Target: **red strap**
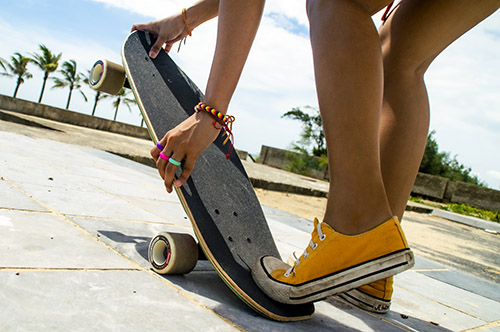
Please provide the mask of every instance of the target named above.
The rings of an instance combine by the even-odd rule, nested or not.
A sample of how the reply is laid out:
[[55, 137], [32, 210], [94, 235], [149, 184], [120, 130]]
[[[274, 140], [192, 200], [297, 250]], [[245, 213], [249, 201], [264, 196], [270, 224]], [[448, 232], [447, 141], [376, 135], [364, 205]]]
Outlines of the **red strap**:
[[389, 14], [390, 14], [390, 10], [392, 7], [394, 3], [394, 1], [392, 2], [387, 6], [385, 11], [383, 15], [382, 16], [381, 20], [385, 23], [388, 18]]

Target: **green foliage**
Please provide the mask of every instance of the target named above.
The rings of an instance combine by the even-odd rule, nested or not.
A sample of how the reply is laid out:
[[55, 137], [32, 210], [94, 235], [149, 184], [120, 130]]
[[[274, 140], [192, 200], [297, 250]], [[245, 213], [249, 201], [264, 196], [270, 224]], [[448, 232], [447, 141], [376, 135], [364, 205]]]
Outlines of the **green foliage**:
[[288, 152], [286, 155], [287, 160], [289, 161], [285, 167], [285, 170], [298, 174], [308, 176], [312, 176], [312, 172], [324, 172], [328, 162], [326, 155], [319, 157], [308, 154], [307, 151], [303, 150], [300, 152], [296, 150], [301, 148], [295, 147], [296, 152]]
[[62, 65], [62, 69], [58, 72], [62, 74], [63, 78], [53, 78], [54, 84], [53, 88], [63, 88], [68, 87], [69, 89], [68, 101], [67, 99], [66, 109], [69, 109], [70, 101], [71, 101], [72, 93], [75, 89], [80, 92], [86, 102], [87, 100], [86, 95], [81, 91], [82, 85], [82, 78], [81, 74], [77, 73], [77, 65], [75, 60], [71, 60], [69, 61], [65, 61]]
[[1, 66], [6, 72], [0, 74], [0, 75], [9, 77], [16, 78], [16, 85], [15, 90], [13, 95], [14, 99], [17, 95], [20, 85], [24, 83], [25, 79], [29, 79], [32, 78], [32, 74], [28, 71], [27, 66], [32, 60], [28, 57], [23, 56], [17, 51], [11, 58], [11, 62], [9, 63], [5, 60], [0, 58], [0, 62]]
[[440, 152], [438, 145], [433, 136], [436, 131], [432, 131], [428, 136], [424, 155], [420, 167], [419, 172], [444, 177], [449, 179], [452, 181], [459, 181], [483, 186], [487, 185], [476, 176], [471, 174], [472, 170], [459, 162], [455, 156], [451, 158], [449, 152]]
[[113, 106], [115, 107], [114, 121], [116, 121], [117, 116], [119, 107], [121, 104], [125, 104], [129, 110], [130, 111], [132, 111], [130, 105], [132, 105], [136, 104], [136, 99], [132, 98], [127, 97], [131, 94], [131, 90], [123, 88], [122, 88], [116, 96], [109, 95], [105, 95], [101, 97], [102, 99], [111, 98], [116, 98], [113, 102]]
[[307, 176], [312, 176], [313, 173], [324, 172], [328, 163], [325, 137], [320, 113], [318, 108], [305, 105], [304, 110], [298, 107], [296, 107], [285, 113], [282, 117], [290, 118], [302, 122], [302, 131], [300, 140], [293, 143], [291, 149], [293, 152], [287, 153], [286, 157], [289, 162], [284, 168], [288, 171]]
[[423, 200], [417, 197], [410, 196], [409, 201], [415, 202], [427, 205], [436, 208], [444, 210], [449, 211], [463, 215], [474, 217], [489, 221], [500, 223], [500, 211], [490, 211], [472, 207], [465, 204], [456, 204], [454, 203], [440, 204]]
[[490, 211], [471, 207], [467, 205], [463, 204], [447, 204], [446, 210], [465, 215], [496, 222], [500, 224], [500, 212], [496, 211]]
[[307, 151], [312, 144], [312, 155], [320, 157], [327, 154], [326, 144], [324, 131], [323, 129], [321, 116], [318, 108], [309, 106], [305, 106], [306, 112], [298, 107], [293, 108], [292, 110], [285, 113], [282, 117], [298, 120], [302, 122], [303, 130], [301, 134], [301, 140], [300, 140], [294, 144], [294, 150], [298, 152]]
[[44, 73], [43, 83], [40, 95], [38, 102], [40, 103], [42, 99], [44, 92], [47, 80], [50, 74], [56, 71], [59, 65], [59, 63], [62, 53], [60, 53], [57, 55], [52, 53], [45, 45], [41, 44], [39, 47], [41, 53], [36, 53], [32, 54], [33, 59], [32, 60]]

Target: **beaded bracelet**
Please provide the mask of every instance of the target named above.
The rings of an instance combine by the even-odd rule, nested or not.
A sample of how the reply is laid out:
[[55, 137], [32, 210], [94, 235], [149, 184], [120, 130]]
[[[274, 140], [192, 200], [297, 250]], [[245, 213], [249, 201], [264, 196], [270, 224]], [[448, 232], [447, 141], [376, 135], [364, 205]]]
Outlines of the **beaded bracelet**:
[[[231, 152], [232, 152], [234, 145], [234, 136], [232, 132], [232, 125], [235, 120], [235, 117], [222, 114], [214, 108], [202, 102], [201, 102], [195, 106], [195, 112], [205, 111], [215, 120], [213, 123], [214, 128], [218, 130], [224, 129], [224, 134], [228, 137], [224, 140], [223, 145], [225, 145], [229, 139], [231, 143], [228, 153], [225, 155], [228, 160]], [[217, 123], [222, 126], [219, 128], [217, 127]]]

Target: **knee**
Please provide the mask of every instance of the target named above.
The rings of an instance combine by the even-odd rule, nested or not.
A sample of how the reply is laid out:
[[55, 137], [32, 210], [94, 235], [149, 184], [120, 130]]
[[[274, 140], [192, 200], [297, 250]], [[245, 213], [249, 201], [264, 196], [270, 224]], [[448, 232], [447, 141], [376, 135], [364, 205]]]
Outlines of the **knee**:
[[422, 54], [418, 51], [414, 49], [409, 45], [405, 43], [400, 43], [392, 41], [390, 35], [384, 34], [382, 31], [380, 38], [382, 52], [385, 77], [393, 77], [391, 78], [404, 77], [407, 79], [414, 79], [421, 80], [432, 61], [434, 57], [431, 55]]
[[328, 10], [328, 7], [333, 5], [331, 0], [306, 0], [306, 11], [309, 19], [311, 22], [311, 19], [315, 17], [315, 15], [323, 13], [326, 10]]
[[409, 57], [402, 53], [391, 51], [383, 52], [383, 57], [384, 77], [393, 81], [399, 79], [411, 80], [415, 80], [419, 81], [423, 79], [425, 73], [431, 62], [419, 59], [412, 59], [411, 56]]

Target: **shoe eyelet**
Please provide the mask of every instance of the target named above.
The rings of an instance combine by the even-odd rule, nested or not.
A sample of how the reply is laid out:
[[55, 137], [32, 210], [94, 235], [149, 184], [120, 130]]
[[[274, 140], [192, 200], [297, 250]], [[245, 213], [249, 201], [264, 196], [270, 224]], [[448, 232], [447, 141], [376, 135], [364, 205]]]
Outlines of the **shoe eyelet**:
[[287, 272], [285, 272], [284, 275], [286, 277], [290, 277], [291, 273]]
[[305, 258], [307, 258], [309, 256], [309, 252], [307, 251], [306, 251], [303, 256]]
[[326, 235], [324, 234], [319, 238], [320, 240], [321, 241], [322, 241], [326, 239]]
[[318, 244], [317, 243], [313, 243], [313, 246], [311, 246], [312, 250], [315, 250], [317, 248]]

